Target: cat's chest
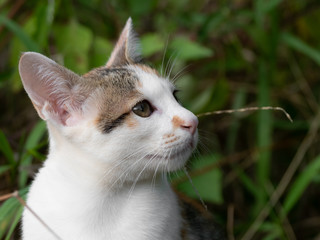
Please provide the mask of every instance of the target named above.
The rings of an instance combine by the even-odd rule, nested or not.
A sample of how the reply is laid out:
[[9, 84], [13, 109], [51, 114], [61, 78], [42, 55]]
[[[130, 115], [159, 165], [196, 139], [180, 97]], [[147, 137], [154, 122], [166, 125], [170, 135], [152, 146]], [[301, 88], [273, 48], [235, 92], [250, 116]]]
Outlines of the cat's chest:
[[[110, 239], [142, 239], [169, 239], [176, 240], [180, 239], [181, 220], [179, 207], [175, 196], [172, 192], [171, 189], [166, 187], [162, 188], [153, 189], [148, 186], [138, 186], [129, 197], [127, 193], [123, 196], [116, 197], [110, 201], [118, 202], [111, 208], [105, 207], [106, 211], [104, 216], [108, 226], [111, 228], [110, 235]], [[109, 212], [112, 215], [110, 218]]]
[[[182, 224], [180, 210], [176, 197], [168, 184], [159, 182], [154, 185], [147, 183], [142, 183], [138, 184], [132, 189], [128, 185], [128, 190], [124, 190], [120, 192], [109, 193], [101, 191], [98, 195], [96, 190], [94, 195], [87, 191], [75, 190], [70, 194], [63, 194], [64, 186], [60, 186], [61, 197], [56, 195], [48, 198], [51, 202], [46, 202], [47, 210], [43, 204], [39, 203], [41, 196], [37, 196], [37, 202], [33, 203], [32, 195], [30, 199], [30, 205], [43, 206], [43, 209], [37, 209], [58, 234], [60, 233], [62, 239], [107, 239], [118, 240], [122, 239], [141, 240], [159, 239], [176, 240], [180, 240], [181, 228]], [[65, 190], [68, 191], [68, 184], [65, 184]], [[48, 190], [43, 189], [42, 194]], [[51, 209], [54, 205], [56, 209]]]

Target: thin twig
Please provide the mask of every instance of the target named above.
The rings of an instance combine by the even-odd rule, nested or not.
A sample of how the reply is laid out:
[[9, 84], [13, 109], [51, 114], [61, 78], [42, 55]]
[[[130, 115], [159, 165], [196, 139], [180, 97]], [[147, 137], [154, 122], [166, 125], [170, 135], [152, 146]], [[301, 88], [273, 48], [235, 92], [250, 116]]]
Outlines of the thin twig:
[[23, 206], [41, 223], [57, 240], [61, 240], [63, 239], [59, 237], [44, 221], [32, 210], [20, 196], [18, 191], [13, 191], [15, 192], [11, 193], [0, 196], [0, 201], [3, 201], [8, 199], [12, 197], [15, 197], [20, 203]]
[[227, 230], [228, 240], [232, 240], [236, 239], [234, 237], [234, 229], [233, 231], [234, 227], [234, 205], [232, 204], [228, 206], [228, 213], [227, 226]]
[[57, 240], [61, 240], [63, 239], [59, 237], [45, 222], [33, 211], [19, 195], [18, 191], [14, 191], [16, 192], [13, 192], [13, 196], [17, 198], [20, 203], [37, 219]]
[[7, 194], [0, 196], [0, 202], [3, 201], [4, 201], [12, 197], [13, 197], [13, 193], [8, 193], [10, 194]]
[[195, 186], [192, 180], [192, 179], [188, 173], [187, 169], [185, 168], [187, 167], [184, 167], [184, 171], [189, 180], [190, 183], [193, 189], [200, 201], [202, 205], [205, 209], [207, 211], [208, 211], [208, 207], [207, 206], [203, 200], [199, 192]]
[[271, 196], [268, 202], [261, 211], [257, 217], [248, 230], [241, 239], [244, 240], [248, 240], [252, 239], [255, 234], [262, 223], [266, 218], [269, 214], [271, 210], [277, 203], [291, 181], [295, 173], [302, 161], [308, 149], [312, 145], [313, 141], [316, 136], [320, 126], [320, 109], [316, 116], [313, 120], [311, 124], [310, 128], [306, 136], [302, 142], [293, 159], [291, 163], [282, 178], [276, 189]]
[[[282, 226], [286, 234], [288, 239], [292, 240], [296, 240], [296, 237], [292, 226], [291, 225], [289, 220], [285, 214], [282, 216], [282, 212], [283, 214], [284, 210], [282, 204], [278, 202], [275, 206], [278, 216], [281, 216]], [[270, 181], [266, 184], [266, 189], [269, 197], [271, 197], [271, 195], [274, 191], [275, 190], [273, 186]]]
[[276, 107], [266, 106], [264, 107], [250, 107], [237, 109], [221, 110], [209, 112], [203, 113], [198, 114], [197, 117], [201, 117], [206, 116], [224, 114], [228, 114], [238, 112], [256, 111], [263, 110], [272, 110], [279, 111], [283, 112], [290, 122], [294, 122], [293, 121], [291, 117], [283, 108], [279, 107]]

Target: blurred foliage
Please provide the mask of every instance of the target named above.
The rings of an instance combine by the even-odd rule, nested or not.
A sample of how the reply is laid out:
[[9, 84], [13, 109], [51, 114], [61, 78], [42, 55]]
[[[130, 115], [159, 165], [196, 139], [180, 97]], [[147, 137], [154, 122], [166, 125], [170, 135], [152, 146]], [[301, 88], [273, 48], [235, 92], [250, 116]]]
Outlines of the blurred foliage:
[[[40, 52], [80, 74], [105, 63], [127, 18], [132, 16], [136, 31], [140, 34], [143, 54], [148, 62], [164, 75], [170, 75], [182, 91], [179, 97], [186, 107], [197, 113], [222, 109], [269, 105], [284, 107], [294, 119], [292, 125], [283, 115], [270, 111], [201, 117], [199, 127], [200, 139], [198, 151], [187, 167], [196, 187], [219, 223], [226, 227], [229, 238], [258, 239], [319, 239], [320, 220], [319, 193], [320, 175], [319, 123], [320, 34], [318, 27], [320, 19], [320, 2], [316, 0], [305, 1], [295, 0], [236, 0], [232, 1], [184, 0], [167, 1], [149, 0], [95, 0], [91, 1], [81, 0], [66, 1], [56, 0], [41, 1], [29, 0], [0, 0], [0, 98], [1, 102], [0, 133], [0, 195], [18, 189], [24, 189], [30, 181], [34, 172], [43, 160], [47, 150], [44, 122], [38, 123], [37, 115], [23, 90], [17, 69], [19, 57], [23, 51], [35, 51]], [[15, 239], [19, 236], [18, 223], [22, 207], [12, 198], [0, 206], [0, 238]], [[186, 177], [176, 178], [172, 176], [174, 186], [193, 198], [197, 197]], [[285, 188], [274, 205], [269, 205], [269, 200], [279, 185]], [[272, 206], [260, 225], [256, 218], [265, 206]], [[254, 226], [253, 236], [247, 238], [250, 227]]]

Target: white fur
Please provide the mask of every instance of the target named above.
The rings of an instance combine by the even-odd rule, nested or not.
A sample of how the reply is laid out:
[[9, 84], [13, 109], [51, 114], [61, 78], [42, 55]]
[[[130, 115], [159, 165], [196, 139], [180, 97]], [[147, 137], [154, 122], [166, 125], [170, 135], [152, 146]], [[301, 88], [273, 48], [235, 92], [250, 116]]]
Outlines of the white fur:
[[[50, 140], [50, 149], [48, 157], [43, 167], [36, 176], [29, 193], [27, 203], [50, 227], [58, 235], [65, 240], [97, 240], [101, 239], [120, 240], [179, 240], [182, 223], [180, 212], [176, 197], [163, 173], [176, 170], [182, 167], [196, 144], [197, 134], [173, 125], [172, 120], [176, 115], [187, 124], [197, 125], [197, 119], [193, 114], [179, 105], [172, 95], [173, 87], [167, 80], [150, 73], [146, 73], [138, 67], [128, 66], [137, 73], [141, 83], [139, 90], [156, 109], [150, 117], [142, 118], [132, 113], [132, 117], [136, 124], [133, 128], [128, 127], [125, 123], [108, 134], [103, 134], [96, 128], [95, 121], [96, 115], [91, 113], [78, 118], [76, 124], [64, 125], [58, 125], [48, 119], [48, 125]], [[23, 240], [57, 239], [25, 209], [23, 216]]]

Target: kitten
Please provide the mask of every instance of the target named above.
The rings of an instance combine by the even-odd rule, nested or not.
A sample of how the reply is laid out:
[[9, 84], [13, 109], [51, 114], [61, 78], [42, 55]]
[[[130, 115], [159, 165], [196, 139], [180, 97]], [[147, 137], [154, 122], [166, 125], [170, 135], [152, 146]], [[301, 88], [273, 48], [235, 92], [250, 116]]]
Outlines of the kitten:
[[[46, 121], [49, 133], [50, 145], [47, 159], [32, 183], [26, 202], [61, 239], [94, 240], [106, 239], [115, 240], [125, 239], [136, 240], [173, 240], [220, 239], [220, 232], [207, 222], [190, 204], [180, 201], [172, 190], [167, 180], [165, 173], [179, 169], [183, 166], [197, 144], [197, 117], [178, 103], [175, 96], [176, 90], [172, 83], [159, 75], [157, 71], [141, 63], [141, 57], [138, 51], [138, 42], [129, 19], [126, 24], [106, 66], [95, 69], [84, 75], [80, 76], [38, 53], [30, 52], [24, 53], [20, 59], [19, 70], [24, 87], [40, 117]], [[23, 214], [22, 227], [23, 240], [58, 239], [25, 209]]]

